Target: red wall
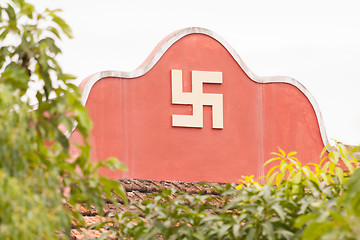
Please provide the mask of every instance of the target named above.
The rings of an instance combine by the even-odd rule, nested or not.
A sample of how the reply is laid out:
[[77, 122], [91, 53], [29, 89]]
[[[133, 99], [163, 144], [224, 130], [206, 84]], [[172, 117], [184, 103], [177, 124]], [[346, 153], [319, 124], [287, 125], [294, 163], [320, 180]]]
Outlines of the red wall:
[[[270, 158], [270, 152], [277, 151], [278, 146], [287, 151], [297, 151], [299, 159], [303, 162], [317, 162], [323, 146], [316, 114], [313, 107], [306, 96], [296, 87], [287, 83], [257, 83], [249, 78], [228, 51], [218, 41], [204, 34], [190, 34], [180, 39], [172, 45], [150, 71], [140, 77], [127, 79], [115, 77], [106, 77], [96, 82], [90, 92], [86, 105], [94, 125], [91, 135], [91, 158], [95, 161], [105, 159], [111, 156], [116, 156], [128, 166], [129, 172], [111, 172], [104, 169], [103, 173], [113, 178], [130, 178], [154, 180], [204, 181], [215, 182], [235, 182], [243, 175], [264, 175], [263, 163]], [[192, 114], [192, 105], [173, 105], [171, 101], [171, 69], [183, 70], [184, 91], [191, 91], [191, 70], [210, 71], [219, 71], [223, 73], [223, 84], [204, 84], [204, 93], [212, 93], [223, 94], [224, 124], [223, 129], [212, 129], [211, 107], [204, 106], [204, 128], [172, 127], [172, 114]], [[71, 138], [76, 139], [76, 132]]]

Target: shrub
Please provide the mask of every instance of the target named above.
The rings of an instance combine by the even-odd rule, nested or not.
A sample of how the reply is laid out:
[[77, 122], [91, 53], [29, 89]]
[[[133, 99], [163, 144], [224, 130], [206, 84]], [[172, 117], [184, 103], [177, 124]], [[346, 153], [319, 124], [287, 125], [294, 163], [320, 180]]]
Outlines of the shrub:
[[[102, 196], [103, 190], [110, 199], [112, 190], [124, 197], [125, 193], [119, 183], [97, 175], [98, 169], [103, 166], [119, 169], [126, 168], [114, 158], [100, 163], [89, 163], [89, 146], [87, 139], [91, 127], [91, 123], [86, 110], [79, 101], [80, 91], [69, 81], [75, 77], [64, 73], [56, 60], [56, 56], [62, 52], [57, 45], [63, 35], [71, 37], [71, 29], [58, 15], [59, 10], [46, 10], [42, 13], [38, 13], [32, 5], [22, 0], [0, 1], [0, 132], [0, 239], [44, 239], [67, 238], [71, 225], [71, 221], [75, 219], [82, 220], [77, 204], [95, 205], [100, 213], [105, 200]], [[71, 132], [75, 121], [77, 122], [77, 128], [84, 139], [84, 143], [79, 143], [78, 147], [81, 151], [80, 155], [70, 162], [69, 144], [67, 134]], [[30, 102], [35, 96], [37, 100], [36, 112]]]
[[[338, 152], [331, 153], [318, 164], [308, 164], [304, 166], [297, 160], [295, 153], [287, 154], [281, 150], [274, 154], [275, 158], [269, 160], [267, 164], [272, 162], [279, 163], [270, 170], [266, 178], [268, 184], [261, 184], [255, 181], [252, 176], [246, 177], [238, 187], [229, 184], [225, 186], [219, 185], [213, 185], [215, 194], [211, 195], [203, 193], [193, 194], [164, 188], [161, 192], [147, 196], [144, 200], [130, 203], [131, 211], [115, 214], [113, 228], [120, 238], [133, 239], [330, 239], [354, 239], [360, 233], [357, 224], [360, 214], [360, 173], [358, 169], [358, 161], [343, 145], [338, 144]], [[343, 165], [346, 171], [334, 170]]]

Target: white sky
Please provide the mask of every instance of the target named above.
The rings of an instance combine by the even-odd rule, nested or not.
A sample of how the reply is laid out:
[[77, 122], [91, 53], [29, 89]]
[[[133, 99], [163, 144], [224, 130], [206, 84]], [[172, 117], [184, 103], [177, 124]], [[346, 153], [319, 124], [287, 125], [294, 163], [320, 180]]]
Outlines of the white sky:
[[142, 63], [158, 42], [173, 31], [187, 27], [202, 27], [210, 29], [224, 38], [236, 51], [254, 73], [261, 76], [285, 75], [297, 79], [313, 94], [320, 107], [328, 137], [349, 144], [360, 144], [360, 4], [358, 0], [333, 1], [329, 0], [303, 0], [295, 1], [283, 0], [221, 1], [201, 0], [163, 1], [135, 0], [33, 0], [36, 6], [63, 9], [63, 17], [73, 29], [75, 39], [67, 40], [62, 44], [63, 54], [59, 59], [64, 71], [78, 76], [78, 82], [93, 73], [106, 70], [132, 71]]

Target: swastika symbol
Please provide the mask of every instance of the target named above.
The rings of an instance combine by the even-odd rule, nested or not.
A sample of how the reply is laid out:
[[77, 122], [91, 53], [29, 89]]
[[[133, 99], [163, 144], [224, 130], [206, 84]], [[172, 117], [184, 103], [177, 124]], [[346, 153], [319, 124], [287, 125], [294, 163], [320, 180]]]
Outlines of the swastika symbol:
[[187, 127], [194, 127], [203, 128], [203, 105], [212, 106], [212, 127], [214, 128], [223, 129], [223, 94], [217, 94], [203, 93], [203, 83], [222, 83], [222, 72], [196, 71], [192, 71], [192, 92], [183, 92], [182, 74], [182, 70], [171, 70], [172, 88], [172, 104], [184, 104], [193, 106], [193, 115], [172, 115], [172, 126]]

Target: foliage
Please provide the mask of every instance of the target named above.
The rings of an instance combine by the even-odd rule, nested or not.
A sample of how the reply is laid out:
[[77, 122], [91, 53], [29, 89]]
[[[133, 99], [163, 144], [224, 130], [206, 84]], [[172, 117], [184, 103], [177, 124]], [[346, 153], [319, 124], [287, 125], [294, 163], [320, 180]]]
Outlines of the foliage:
[[358, 224], [360, 220], [360, 169], [357, 169], [344, 186], [344, 192], [337, 198], [329, 199], [329, 201], [316, 201], [311, 204], [315, 209], [313, 213], [297, 217], [296, 226], [301, 227], [306, 226], [303, 235], [303, 239], [311, 240], [316, 239], [359, 239], [360, 233], [360, 228]]
[[310, 210], [306, 207], [302, 209], [304, 205], [299, 198], [289, 198], [284, 195], [284, 186], [280, 188], [273, 186], [265, 186], [260, 190], [250, 187], [246, 187], [239, 189], [230, 188], [230, 184], [225, 187], [218, 186], [216, 190], [218, 195], [199, 194], [195, 195], [190, 194], [173, 190], [164, 190], [160, 193], [156, 193], [142, 201], [130, 204], [138, 209], [114, 216], [118, 219], [116, 222], [119, 229], [120, 238], [133, 239], [160, 239], [160, 235], [163, 239], [296, 239], [298, 235], [299, 230], [293, 226], [297, 215], [301, 212], [306, 213]]
[[[59, 16], [59, 10], [46, 10], [42, 13], [36, 12], [34, 6], [22, 0], [5, 0], [0, 3], [0, 191], [0, 239], [51, 239], [68, 238], [72, 220], [82, 223], [78, 205], [95, 206], [100, 213], [105, 202], [103, 194], [114, 203], [113, 193], [120, 195], [126, 202], [124, 190], [118, 182], [97, 175], [99, 168], [126, 169], [114, 157], [99, 163], [89, 163], [89, 146], [87, 139], [92, 125], [86, 110], [79, 101], [79, 90], [69, 82], [74, 77], [64, 73], [55, 58], [61, 52], [58, 43], [63, 35], [72, 36], [71, 29]], [[129, 204], [130, 211], [114, 214], [112, 224], [101, 223], [96, 226], [111, 229], [119, 238], [140, 239], [357, 239], [360, 234], [358, 223], [360, 219], [360, 179], [359, 160], [340, 143], [337, 150], [328, 154], [324, 151], [320, 162], [302, 165], [298, 160], [295, 152], [286, 153], [280, 149], [266, 164], [273, 165], [265, 177], [266, 185], [255, 181], [253, 176], [245, 177], [239, 186], [225, 185], [215, 185], [212, 195], [205, 193], [193, 194], [165, 188], [143, 200]], [[70, 161], [70, 144], [67, 136], [73, 129], [75, 121], [84, 141], [76, 145], [81, 151], [80, 155]], [[37, 100], [36, 112], [30, 103], [32, 92]]]
[[240, 179], [241, 185], [240, 183], [237, 187], [237, 189], [240, 189], [244, 187], [253, 187], [258, 190], [262, 189], [263, 186], [258, 182], [255, 180], [254, 179], [254, 175], [250, 175], [252, 176], [242, 176], [242, 179]]
[[[164, 189], [147, 197], [143, 200], [130, 203], [130, 211], [115, 214], [112, 227], [107, 227], [114, 230], [121, 239], [285, 239], [356, 239], [360, 229], [357, 224], [360, 216], [360, 170], [356, 170], [358, 166], [358, 160], [343, 145], [339, 144], [337, 153], [333, 152], [326, 156], [324, 151], [323, 158], [319, 164], [307, 164], [303, 166], [297, 159], [295, 153], [286, 154], [282, 149], [266, 164], [277, 163], [267, 175], [267, 184], [261, 184], [255, 181], [253, 176], [246, 177], [238, 187], [231, 185], [215, 185], [212, 194], [204, 193], [195, 194], [183, 192], [172, 189]], [[338, 167], [342, 167], [345, 171], [334, 170]]]
[[[319, 185], [323, 180], [326, 184], [335, 183], [336, 180], [342, 184], [359, 166], [359, 163], [350, 150], [349, 152], [343, 144], [337, 144], [338, 151], [333, 151], [329, 153], [329, 157], [324, 155], [328, 146], [325, 147], [321, 154], [321, 159], [320, 163], [309, 163], [302, 166], [301, 162], [295, 157], [296, 152], [291, 152], [287, 154], [281, 149], [279, 149], [279, 153], [271, 153], [276, 156], [265, 162], [265, 166], [276, 161], [280, 161], [279, 165], [274, 166], [267, 172], [266, 179], [268, 184], [272, 184], [274, 183], [279, 186], [285, 178], [290, 182], [297, 183], [301, 182], [304, 178], [315, 182]], [[347, 171], [343, 171], [344, 167]]]
[[[41, 13], [36, 12], [34, 6], [22, 0], [0, 1], [0, 132], [0, 239], [44, 239], [67, 238], [73, 216], [81, 220], [77, 204], [95, 205], [100, 213], [105, 200], [101, 195], [105, 191], [106, 197], [111, 198], [111, 190], [124, 197], [124, 190], [118, 182], [102, 177], [98, 177], [97, 173], [100, 167], [109, 167], [115, 169], [126, 169], [118, 160], [112, 158], [100, 163], [89, 163], [89, 146], [87, 139], [92, 125], [85, 108], [79, 101], [80, 91], [68, 81], [75, 77], [64, 73], [56, 60], [56, 56], [62, 52], [57, 45], [63, 35], [72, 37], [71, 28], [58, 16], [59, 10], [46, 10]], [[70, 144], [67, 136], [73, 129], [73, 122], [77, 122], [77, 128], [84, 141], [76, 146], [81, 150], [80, 155], [70, 161]], [[36, 112], [30, 103], [32, 92], [37, 99]], [[65, 236], [60, 233], [66, 231]]]

